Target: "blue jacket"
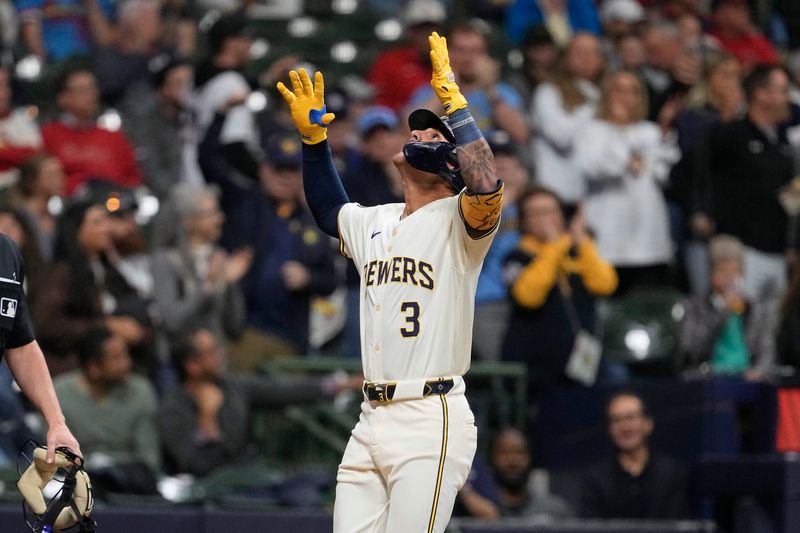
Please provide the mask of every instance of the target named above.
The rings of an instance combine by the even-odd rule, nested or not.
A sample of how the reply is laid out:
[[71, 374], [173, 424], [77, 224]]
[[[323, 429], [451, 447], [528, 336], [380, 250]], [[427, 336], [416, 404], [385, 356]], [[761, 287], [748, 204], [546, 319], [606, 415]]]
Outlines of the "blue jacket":
[[[521, 44], [529, 27], [544, 24], [543, 14], [536, 0], [516, 0], [505, 11], [506, 34], [509, 41], [515, 45]], [[567, 5], [569, 23], [574, 32], [583, 31], [598, 35], [602, 32], [596, 8], [592, 0], [568, 0]]]

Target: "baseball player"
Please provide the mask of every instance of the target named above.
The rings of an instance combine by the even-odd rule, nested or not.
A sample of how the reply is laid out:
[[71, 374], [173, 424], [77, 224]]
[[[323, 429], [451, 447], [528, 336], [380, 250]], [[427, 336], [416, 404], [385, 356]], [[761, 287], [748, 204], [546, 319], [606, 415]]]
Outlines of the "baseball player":
[[354, 261], [361, 274], [360, 322], [365, 399], [359, 421], [351, 436], [338, 471], [334, 519], [334, 533], [383, 532], [397, 533], [444, 532], [457, 494], [467, 477], [476, 448], [477, 429], [464, 392], [463, 374], [469, 369], [475, 288], [483, 260], [499, 222], [503, 185], [496, 179], [493, 155], [471, 116], [451, 70], [445, 39], [434, 32], [429, 38], [433, 68], [432, 84], [448, 116], [441, 119], [428, 110], [415, 110], [409, 117], [410, 139], [393, 160], [402, 175], [405, 202], [366, 208], [348, 201], [327, 147], [325, 127], [335, 118], [324, 106], [323, 74], [317, 72], [313, 83], [304, 70], [290, 72], [292, 91], [279, 82], [278, 89], [291, 108], [292, 118], [302, 137], [304, 189], [310, 209], [321, 229], [340, 240], [340, 251]]

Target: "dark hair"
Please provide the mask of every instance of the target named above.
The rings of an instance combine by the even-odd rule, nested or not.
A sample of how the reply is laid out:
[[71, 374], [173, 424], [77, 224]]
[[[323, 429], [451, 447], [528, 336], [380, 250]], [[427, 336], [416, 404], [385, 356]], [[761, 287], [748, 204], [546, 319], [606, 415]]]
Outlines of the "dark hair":
[[191, 62], [184, 59], [174, 58], [169, 60], [166, 64], [154, 72], [153, 77], [153, 86], [157, 89], [161, 89], [164, 85], [170, 73], [177, 68], [184, 66], [192, 66]]
[[195, 341], [196, 336], [201, 330], [194, 329], [185, 332], [179, 337], [177, 341], [173, 343], [171, 350], [171, 362], [181, 382], [185, 381], [186, 377], [185, 365], [187, 361], [193, 360], [197, 355], [197, 347]]
[[523, 208], [525, 204], [530, 198], [541, 195], [551, 196], [557, 203], [563, 215], [565, 213], [563, 201], [561, 199], [553, 190], [542, 186], [535, 185], [527, 187], [519, 197], [517, 203], [520, 222], [522, 222], [523, 214]]
[[621, 389], [612, 393], [607, 399], [605, 405], [605, 412], [607, 416], [612, 403], [622, 397], [632, 397], [636, 399], [640, 402], [642, 413], [642, 415], [649, 418], [650, 414], [647, 404], [641, 394], [631, 389]]
[[87, 73], [94, 76], [94, 72], [88, 66], [80, 64], [75, 64], [66, 67], [53, 79], [53, 93], [57, 96], [61, 95], [66, 89], [73, 76], [82, 73]]
[[783, 68], [777, 65], [761, 63], [755, 66], [748, 76], [743, 80], [743, 87], [746, 101], [749, 105], [755, 96], [756, 91], [766, 88], [769, 84], [772, 73], [776, 71], [785, 72]]
[[17, 185], [19, 190], [25, 198], [30, 197], [33, 193], [34, 186], [40, 175], [41, 169], [45, 162], [56, 157], [47, 153], [36, 153], [25, 160], [20, 167], [20, 177]]
[[109, 330], [104, 327], [98, 327], [90, 330], [82, 337], [77, 341], [75, 346], [81, 368], [85, 370], [89, 364], [98, 362], [104, 357], [103, 344], [112, 336]]

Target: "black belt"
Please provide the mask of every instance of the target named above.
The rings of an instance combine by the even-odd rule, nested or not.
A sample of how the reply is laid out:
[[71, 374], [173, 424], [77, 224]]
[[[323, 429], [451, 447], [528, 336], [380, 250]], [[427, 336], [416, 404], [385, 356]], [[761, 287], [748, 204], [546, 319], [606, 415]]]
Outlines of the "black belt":
[[[365, 395], [369, 401], [375, 401], [383, 403], [391, 402], [396, 389], [396, 383], [389, 382], [385, 383], [375, 383], [365, 382], [362, 388]], [[454, 379], [443, 379], [441, 380], [435, 380], [427, 381], [422, 392], [421, 397], [426, 397], [430, 395], [446, 395], [454, 386]]]

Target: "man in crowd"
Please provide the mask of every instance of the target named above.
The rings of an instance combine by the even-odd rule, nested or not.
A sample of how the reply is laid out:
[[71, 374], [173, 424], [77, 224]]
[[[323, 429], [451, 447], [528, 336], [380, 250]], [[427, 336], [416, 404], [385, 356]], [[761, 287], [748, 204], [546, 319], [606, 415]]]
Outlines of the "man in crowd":
[[786, 124], [790, 117], [789, 94], [789, 79], [785, 72], [777, 66], [762, 65], [755, 68], [745, 80], [744, 87], [748, 110], [744, 118], [712, 127], [707, 138], [707, 146], [697, 150], [698, 182], [710, 184], [710, 198], [705, 200], [707, 211], [715, 223], [717, 231], [737, 237], [744, 245], [744, 282], [747, 293], [754, 297], [779, 295], [787, 285], [785, 253], [792, 243], [787, 242], [787, 215], [779, 203], [777, 192], [794, 177], [793, 152], [786, 135]]
[[625, 391], [614, 394], [607, 403], [608, 431], [614, 447], [614, 454], [590, 468], [584, 478], [580, 512], [583, 517], [594, 518], [682, 519], [689, 517], [688, 498], [688, 478], [683, 466], [651, 449], [648, 440], [654, 429], [654, 423], [642, 398], [634, 392]]
[[157, 401], [154, 386], [145, 378], [131, 372], [132, 364], [126, 341], [104, 329], [92, 329], [80, 340], [77, 349], [81, 368], [59, 376], [55, 381], [55, 388], [67, 421], [81, 441], [87, 463], [93, 464], [94, 481], [105, 480], [108, 488], [118, 492], [153, 492], [155, 488], [155, 476], [160, 470], [161, 460], [158, 434], [156, 430]]
[[523, 433], [516, 429], [508, 428], [499, 432], [491, 442], [489, 457], [491, 470], [491, 478], [469, 480], [459, 494], [461, 503], [469, 515], [478, 518], [492, 520], [499, 518], [523, 518], [539, 520], [546, 519], [568, 518], [574, 516], [574, 512], [563, 498], [545, 491], [538, 490], [533, 476], [531, 456], [527, 439]]
[[134, 149], [123, 133], [102, 128], [97, 125], [97, 117], [99, 110], [99, 92], [95, 75], [85, 67], [77, 67], [66, 70], [58, 77], [55, 84], [56, 102], [61, 113], [58, 120], [45, 125], [41, 130], [46, 151], [55, 155], [62, 161], [67, 178], [67, 194], [72, 195], [83, 182], [95, 179], [110, 181], [122, 187], [135, 187], [142, 184], [142, 177], [136, 161]]
[[360, 386], [360, 379], [345, 379], [333, 378], [296, 380], [284, 382], [271, 380], [251, 374], [234, 374], [223, 371], [224, 354], [213, 334], [206, 329], [199, 329], [186, 335], [173, 349], [173, 362], [182, 383], [162, 400], [159, 422], [167, 459], [174, 470], [201, 476], [207, 474], [217, 467], [233, 464], [249, 456], [247, 445], [252, 411], [260, 407], [279, 407], [295, 403], [329, 399], [346, 387], [353, 388]]

